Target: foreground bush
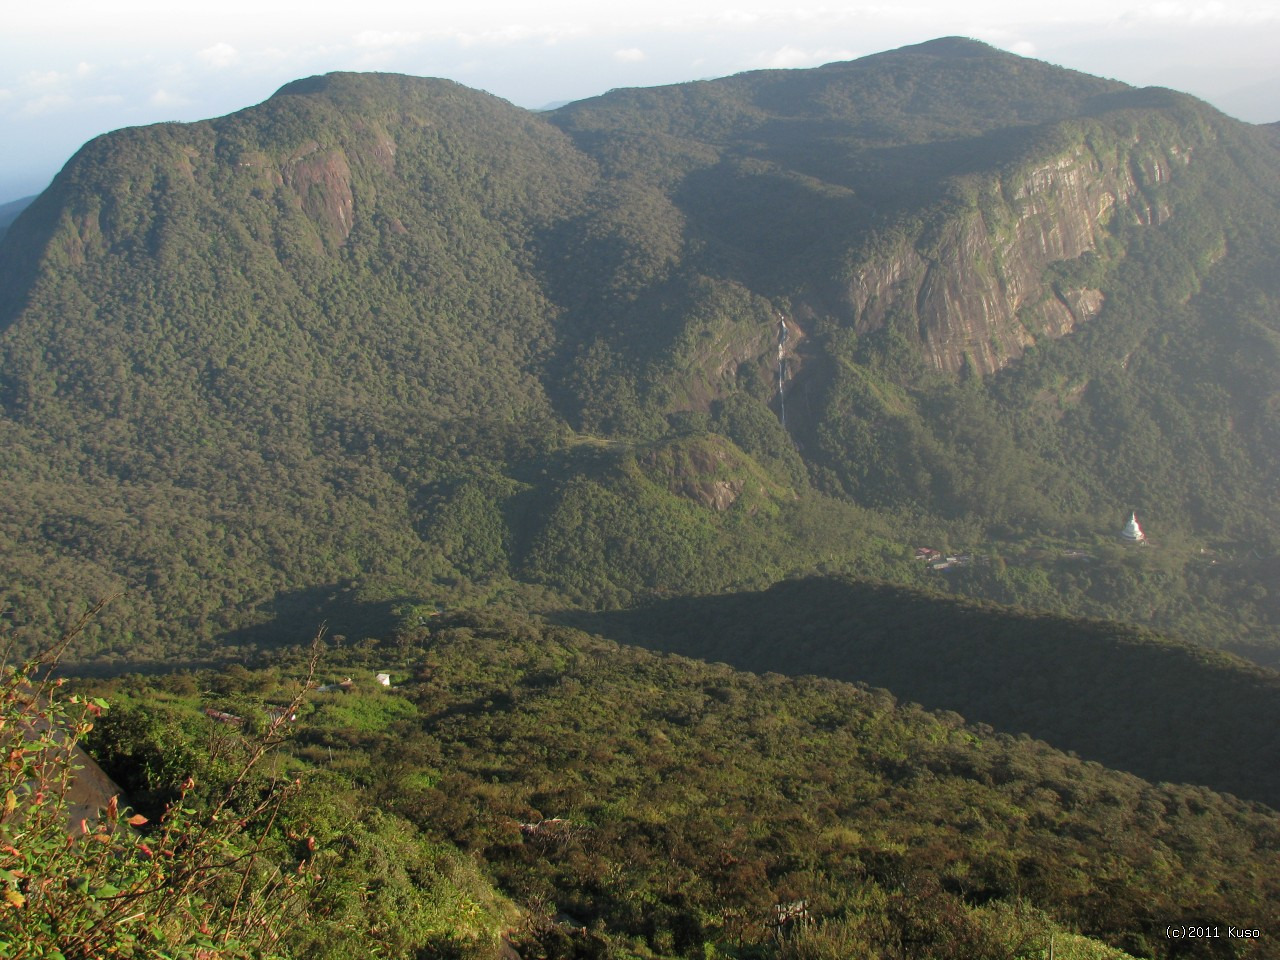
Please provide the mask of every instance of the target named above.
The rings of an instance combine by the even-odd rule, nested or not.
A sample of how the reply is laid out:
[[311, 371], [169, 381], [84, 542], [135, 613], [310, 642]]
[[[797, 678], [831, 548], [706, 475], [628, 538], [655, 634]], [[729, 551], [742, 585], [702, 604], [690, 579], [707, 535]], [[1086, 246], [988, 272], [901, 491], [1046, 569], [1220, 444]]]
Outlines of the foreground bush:
[[255, 740], [238, 770], [202, 811], [186, 804], [195, 781], [190, 777], [156, 824], [121, 807], [115, 796], [95, 815], [82, 818], [74, 814], [72, 786], [82, 765], [77, 744], [107, 707], [104, 699], [61, 696], [62, 681], [52, 675], [62, 651], [102, 604], [77, 623], [47, 655], [16, 665], [0, 664], [0, 906], [0, 957], [4, 960], [78, 960], [97, 957], [226, 958], [283, 956], [282, 935], [297, 916], [311, 881], [307, 860], [292, 859], [271, 839], [281, 805], [296, 784], [255, 780], [254, 769], [283, 737], [283, 714]]

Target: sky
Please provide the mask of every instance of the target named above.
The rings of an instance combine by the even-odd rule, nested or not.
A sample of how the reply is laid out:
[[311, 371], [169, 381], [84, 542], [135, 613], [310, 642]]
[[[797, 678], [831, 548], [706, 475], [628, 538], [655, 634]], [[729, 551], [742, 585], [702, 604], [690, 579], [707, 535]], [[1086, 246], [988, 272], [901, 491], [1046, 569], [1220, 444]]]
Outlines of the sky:
[[335, 70], [378, 70], [452, 79], [534, 109], [595, 95], [613, 88], [683, 82], [762, 68], [800, 68], [854, 58], [942, 36], [969, 36], [1008, 51], [1134, 84], [1168, 86], [1198, 95], [1234, 116], [1253, 123], [1280, 121], [1280, 4], [1273, 0], [992, 0], [900, 0], [891, 4], [760, 0], [649, 0], [623, 8], [594, 0], [471, 0], [450, 7], [400, 0], [282, 2], [278, 0], [196, 0], [183, 6], [157, 0], [9, 0], [0, 7], [0, 203], [40, 191], [82, 143], [101, 133], [124, 126], [219, 116], [261, 101], [290, 80]]

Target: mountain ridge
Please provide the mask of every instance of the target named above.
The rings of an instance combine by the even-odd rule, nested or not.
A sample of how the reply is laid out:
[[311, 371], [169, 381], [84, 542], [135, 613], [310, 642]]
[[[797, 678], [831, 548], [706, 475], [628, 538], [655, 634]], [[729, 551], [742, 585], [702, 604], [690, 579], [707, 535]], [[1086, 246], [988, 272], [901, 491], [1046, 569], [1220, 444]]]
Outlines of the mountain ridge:
[[[87, 144], [0, 242], [0, 636], [12, 655], [38, 649], [93, 596], [117, 595], [66, 654], [115, 704], [91, 731], [97, 755], [142, 802], [216, 803], [229, 776], [264, 824], [248, 861], [325, 878], [277, 950], [338, 960], [367, 955], [531, 956], [994, 957], [1057, 949], [1062, 957], [1261, 957], [1278, 908], [1280, 674], [1204, 646], [1256, 650], [1276, 663], [1280, 622], [1280, 158], [1267, 136], [1176, 92], [1132, 89], [951, 38], [849, 63], [613, 94], [539, 115], [447, 80], [343, 73], [294, 81], [259, 105], [206, 122], [118, 131]], [[240, 735], [297, 695], [292, 676], [320, 681], [280, 757], [236, 774]], [[1181, 940], [1168, 931], [1225, 923], [1262, 934]], [[325, 657], [297, 646], [320, 622], [333, 632]], [[1135, 510], [1149, 539], [1126, 546], [1116, 535]], [[274, 782], [307, 784], [267, 811]]]
[[[609, 605], [663, 591], [757, 585], [823, 565], [918, 583], [905, 543], [1038, 536], [1089, 540], [1135, 506], [1181, 553], [1108, 558], [1096, 578], [1016, 571], [968, 587], [1033, 605], [1091, 604], [1203, 637], [1263, 638], [1278, 620], [1265, 567], [1199, 568], [1192, 546], [1274, 553], [1280, 521], [1268, 492], [1275, 473], [1274, 281], [1267, 268], [1278, 176], [1273, 148], [1257, 133], [1180, 94], [1128, 88], [963, 41], [948, 40], [811, 71], [771, 71], [648, 91], [619, 91], [540, 115], [446, 80], [342, 74], [291, 82], [262, 104], [216, 120], [122, 131], [88, 143], [0, 242], [0, 428], [15, 455], [3, 480], [17, 509], [5, 533], [11, 597], [32, 631], [57, 619], [35, 596], [52, 576], [59, 600], [125, 588], [146, 636], [219, 635], [297, 591], [367, 589], [380, 598], [429, 594], [449, 582], [522, 583]], [[764, 476], [793, 494], [727, 499], [726, 491]], [[1201, 588], [1212, 604], [1204, 617], [1185, 598]], [[702, 476], [662, 477], [674, 461]], [[1141, 612], [1141, 591], [1153, 589], [1160, 605]]]

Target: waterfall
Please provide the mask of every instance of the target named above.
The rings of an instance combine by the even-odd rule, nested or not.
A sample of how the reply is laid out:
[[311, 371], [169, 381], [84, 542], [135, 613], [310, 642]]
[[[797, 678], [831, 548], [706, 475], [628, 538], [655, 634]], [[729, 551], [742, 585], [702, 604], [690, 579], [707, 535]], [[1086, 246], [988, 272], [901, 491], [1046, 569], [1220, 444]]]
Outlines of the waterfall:
[[786, 360], [784, 352], [788, 337], [788, 328], [784, 317], [779, 313], [780, 327], [778, 349], [778, 392], [780, 407], [780, 414], [781, 424], [785, 431], [786, 425], [785, 395], [784, 390]]

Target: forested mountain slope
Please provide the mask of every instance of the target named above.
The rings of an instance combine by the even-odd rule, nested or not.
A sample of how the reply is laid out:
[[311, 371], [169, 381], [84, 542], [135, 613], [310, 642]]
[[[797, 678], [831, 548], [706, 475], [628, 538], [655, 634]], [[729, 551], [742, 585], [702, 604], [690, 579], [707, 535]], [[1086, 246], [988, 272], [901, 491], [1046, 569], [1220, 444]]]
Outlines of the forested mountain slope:
[[[397, 688], [319, 693], [283, 767], [321, 785], [282, 816], [279, 851], [316, 837], [333, 879], [296, 954], [342, 956], [430, 951], [489, 956], [512, 934], [528, 956], [1000, 956], [1059, 935], [1080, 956], [1265, 957], [1269, 940], [1169, 938], [1169, 924], [1276, 925], [1275, 751], [1276, 673], [1138, 629], [1078, 619], [1083, 614], [1150, 624], [1214, 645], [1274, 649], [1280, 617], [1280, 158], [1271, 136], [1173, 91], [1132, 89], [951, 38], [847, 63], [610, 94], [540, 115], [444, 80], [344, 73], [295, 81], [261, 104], [216, 120], [118, 131], [88, 143], [0, 241], [0, 600], [4, 641], [34, 647], [97, 595], [120, 594], [74, 648], [126, 702], [97, 745], [136, 777], [222, 749], [204, 709], [263, 717], [299, 668], [288, 659], [252, 673], [240, 665], [331, 620], [335, 677], [397, 669]], [[528, 615], [532, 608], [623, 637], [766, 670], [810, 671], [895, 689], [746, 673], [616, 645]], [[807, 900], [813, 926], [774, 935], [774, 905]], [[1122, 547], [1115, 534], [1135, 509], [1151, 542]], [[198, 675], [143, 671], [190, 658], [223, 668]], [[1056, 615], [941, 600], [941, 593], [970, 594]], [[922, 545], [956, 556], [945, 571], [914, 559]], [[1155, 786], [1092, 759], [1182, 784]], [[897, 706], [896, 695], [967, 715]]]
[[[446, 81], [343, 73], [291, 83], [263, 104], [217, 120], [119, 131], [89, 143], [0, 240], [0, 383], [5, 603], [21, 635], [45, 635], [86, 597], [122, 591], [126, 600], [87, 637], [99, 655], [126, 658], [213, 643], [230, 629], [275, 618], [282, 632], [334, 595], [380, 602], [523, 583], [584, 605], [623, 604], [638, 596], [764, 585], [792, 572], [824, 568], [919, 581], [912, 543], [1108, 539], [1129, 509], [1138, 509], [1164, 551], [1150, 571], [1133, 557], [1107, 558], [1092, 582], [1015, 570], [998, 583], [953, 582], [1015, 602], [1146, 620], [1216, 644], [1274, 637], [1280, 382], [1278, 156], [1265, 134], [1178, 93], [1130, 89], [953, 38], [810, 71], [775, 71], [601, 97], [538, 115]], [[1233, 562], [1211, 570], [1193, 565], [1205, 546]]]
[[[285, 860], [300, 834], [314, 839], [314, 867], [325, 879], [309, 917], [284, 941], [296, 957], [498, 956], [504, 930], [522, 957], [699, 957], [713, 954], [775, 960], [869, 956], [943, 960], [1048, 955], [1079, 960], [1270, 957], [1280, 880], [1280, 819], [1273, 810], [1195, 786], [1150, 783], [1019, 737], [896, 701], [888, 691], [823, 679], [765, 676], [623, 646], [526, 616], [493, 610], [406, 621], [383, 645], [331, 650], [320, 677], [356, 677], [352, 690], [316, 692], [303, 710], [282, 768], [304, 785], [281, 813]], [[299, 664], [278, 657], [269, 668], [119, 679], [100, 690], [118, 703], [94, 733], [95, 748], [109, 767], [129, 771], [139, 792], [158, 787], [178, 759], [198, 762], [226, 738], [202, 707], [260, 717], [290, 684]], [[806, 914], [781, 924], [777, 905], [799, 902]], [[1217, 926], [1217, 935], [1170, 936], [1184, 925]], [[372, 682], [374, 669], [393, 672], [392, 689]]]
[[890, 585], [828, 577], [783, 582], [766, 591], [668, 600], [627, 611], [566, 615], [571, 621], [621, 641], [760, 672], [818, 676], [873, 684], [931, 709], [949, 709], [1013, 735], [1028, 733], [1059, 748], [1151, 780], [1200, 783], [1280, 808], [1280, 738], [1280, 673], [1190, 644], [1172, 642], [1140, 629], [1111, 623], [1023, 613], [993, 605], [947, 599]]

